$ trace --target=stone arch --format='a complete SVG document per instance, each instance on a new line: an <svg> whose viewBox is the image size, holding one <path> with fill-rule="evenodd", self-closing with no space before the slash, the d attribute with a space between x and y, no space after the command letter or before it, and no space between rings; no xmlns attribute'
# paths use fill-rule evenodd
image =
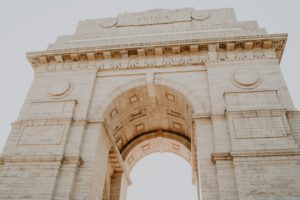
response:
<svg viewBox="0 0 300 200"><path fill-rule="evenodd" d="M132 88L124 92L114 99L106 109L104 115L104 124L109 133L113 136L119 134L121 129L129 125L135 125L139 132L145 133L150 131L165 130L178 133L190 138L191 130L190 128L192 120L191 116L193 109L192 105L184 95L170 87L156 84L152 84L150 85L144 85ZM162 118L168 119L168 122L161 122ZM132 129L128 129L124 132L132 132ZM143 123L145 127L138 126ZM152 121L147 121L150 117Z"/></svg>
<svg viewBox="0 0 300 200"><path fill-rule="evenodd" d="M174 133L160 131L158 132L154 132L143 135L137 138L127 145L125 149L122 152L122 156L129 171L130 172L137 162L146 156L158 152L166 152L173 153L180 156L193 166L191 152L191 141L188 139Z"/></svg>
<svg viewBox="0 0 300 200"><path fill-rule="evenodd" d="M111 188L117 188L113 195L117 192L127 190L127 184L124 181L124 169L128 173L139 160L152 153L159 152L168 152L176 154L185 159L192 167L194 173L196 169L195 160L192 153L192 138L193 133L192 120L193 105L186 96L188 91L184 94L172 87L159 84L159 82L169 82L165 80L160 80L153 84L141 84L141 82L133 82L139 86L130 88L134 84L127 84L128 89L122 92L114 99L110 103L106 108L103 116L104 120L103 124L107 132L113 139L115 147L110 149L110 160L114 171L111 176L112 184ZM116 154L120 154L123 161L122 168L116 160ZM117 90L111 95L116 95ZM195 181L196 172L193 178ZM125 187L126 189L119 189ZM117 198L120 198L120 194Z"/></svg>

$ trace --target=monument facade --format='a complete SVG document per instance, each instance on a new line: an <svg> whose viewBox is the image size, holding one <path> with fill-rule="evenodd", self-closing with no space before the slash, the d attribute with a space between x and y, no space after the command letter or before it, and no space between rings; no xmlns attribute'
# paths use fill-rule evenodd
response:
<svg viewBox="0 0 300 200"><path fill-rule="evenodd" d="M27 57L34 70L34 80L18 118L12 125L11 131L0 159L0 199L32 199L125 200L127 188L132 183L129 174L133 166L143 157L154 152L171 152L183 157L191 164L193 171L193 182L197 186L199 199L208 200L300 200L300 112L295 109L279 67L288 34L269 34L254 21L238 22L232 9L199 10L187 8L174 10L153 10L137 13L126 13L110 18L80 21L74 35L59 36L54 44L50 44L47 50L27 53Z"/></svg>

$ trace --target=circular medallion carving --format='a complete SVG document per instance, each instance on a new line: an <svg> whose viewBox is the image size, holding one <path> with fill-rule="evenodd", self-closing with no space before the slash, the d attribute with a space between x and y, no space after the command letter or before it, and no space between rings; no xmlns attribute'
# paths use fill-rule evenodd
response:
<svg viewBox="0 0 300 200"><path fill-rule="evenodd" d="M60 98L65 96L68 95L72 88L72 84L69 81L63 80L59 81L57 81L51 84L49 88L48 87L48 92L51 97L56 98Z"/></svg>
<svg viewBox="0 0 300 200"><path fill-rule="evenodd" d="M195 20L200 21L206 20L209 16L210 15L206 13L196 12L192 12L191 18Z"/></svg>
<svg viewBox="0 0 300 200"><path fill-rule="evenodd" d="M234 84L239 87L244 88L253 88L257 86L260 82L259 76L256 71L249 69L240 69L236 71L232 74L232 79Z"/></svg>
<svg viewBox="0 0 300 200"><path fill-rule="evenodd" d="M117 25L117 18L110 18L103 20L100 24L101 27L104 28L111 28Z"/></svg>

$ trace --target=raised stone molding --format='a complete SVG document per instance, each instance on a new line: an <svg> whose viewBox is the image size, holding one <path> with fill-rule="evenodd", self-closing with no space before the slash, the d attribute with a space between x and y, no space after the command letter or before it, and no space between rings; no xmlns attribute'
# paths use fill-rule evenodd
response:
<svg viewBox="0 0 300 200"><path fill-rule="evenodd" d="M300 150L298 149L293 150L287 149L289 150L274 150L268 151L270 150L258 151L250 151L234 152L230 152L230 154L233 158L244 157L258 157L275 156L296 156L300 155Z"/></svg>
<svg viewBox="0 0 300 200"><path fill-rule="evenodd" d="M2 159L4 163L15 162L62 162L64 158L62 158L64 157L59 155L39 156L9 156L3 155Z"/></svg>
<svg viewBox="0 0 300 200"><path fill-rule="evenodd" d="M224 161L228 160L226 161L230 160L231 162L232 158L232 157L230 153L212 153L211 156L212 161L215 165L217 161Z"/></svg>
<svg viewBox="0 0 300 200"><path fill-rule="evenodd" d="M254 157L264 157L283 156L300 156L300 152L299 149L295 149L297 150L278 150L266 151L268 150L262 151L248 151L236 152L212 153L211 155L211 159L214 164L216 164L217 161L221 161L234 160L235 158Z"/></svg>
<svg viewBox="0 0 300 200"><path fill-rule="evenodd" d="M64 156L62 162L63 160L63 164L76 164L77 166L78 167L79 167L84 164L84 161L81 156Z"/></svg>
<svg viewBox="0 0 300 200"><path fill-rule="evenodd" d="M287 37L287 34L270 34L270 35L222 38L202 40L172 41L173 42L154 44L150 43L136 44L127 46L122 45L116 46L104 46L85 48L50 50L27 53L27 57L35 70L42 68L47 71L61 71L86 70L108 70L125 69L148 68L164 66L181 66L199 64L205 64L211 62L240 61L258 59L272 59L276 58L280 61ZM79 64L83 61L83 65Z"/></svg>
<svg viewBox="0 0 300 200"><path fill-rule="evenodd" d="M66 164L73 163L77 165L79 167L84 163L83 158L82 160L81 156L62 156L58 155L40 156L9 156L3 155L1 159L0 157L0 165L2 161L3 165L5 163L14 163L18 162L22 163L27 162L59 162L62 164Z"/></svg>
<svg viewBox="0 0 300 200"><path fill-rule="evenodd" d="M61 36L44 51L26 53L36 75L23 108L16 122L12 124L12 130L0 161L0 199L32 198L37 199L100 199L105 200L126 199L126 191L131 182L129 174L133 166L143 157L153 152L172 152L182 157L192 166L193 182L204 199L228 199L295 198L300 197L299 173L300 145L300 112L295 110L279 68L279 64L287 39L287 34L269 34L254 21L237 21L233 9L222 9L198 11L194 9L165 10L161 9L135 13L127 13L109 18L80 21L74 34Z"/></svg>
<svg viewBox="0 0 300 200"><path fill-rule="evenodd" d="M32 119L20 120L16 121L13 123L11 125L16 128L24 126L29 126L42 125L57 124L61 125L68 124L73 122L73 119L71 118L41 118L37 119Z"/></svg>
<svg viewBox="0 0 300 200"><path fill-rule="evenodd" d="M210 58L208 53L187 54L181 55L154 56L152 56L141 58L136 57L128 58L120 58L105 60L98 60L83 62L76 62L54 63L41 64L40 67L35 68L35 72L57 72L80 71L105 71L133 69L141 69L163 67L182 67L187 66L196 65L200 68L207 64L219 65L220 64L229 64L233 61L240 63L260 61L268 62L276 60L275 54L271 57L265 57L265 50L263 50L255 55L259 57L254 57L254 53L252 57L243 57L243 59L234 56L232 61L226 57L226 59L222 57L227 53L217 53L214 59Z"/></svg>

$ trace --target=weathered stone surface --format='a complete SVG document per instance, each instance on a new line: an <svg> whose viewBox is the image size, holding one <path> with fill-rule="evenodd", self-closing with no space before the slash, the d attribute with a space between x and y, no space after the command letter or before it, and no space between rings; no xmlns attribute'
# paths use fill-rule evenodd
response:
<svg viewBox="0 0 300 200"><path fill-rule="evenodd" d="M286 34L268 34L254 22L237 22L233 9L197 10L188 8L175 10L153 10L137 13L128 13L105 19L88 20L80 22L74 35L61 36L44 51L30 52L27 56L35 72L35 78L17 121L12 124L12 129L0 159L0 199L76 199L125 200L127 189L131 183L129 172L140 159L153 152L171 152L181 156L189 162L193 169L193 179L204 200L247 200L253 199L268 200L279 199L288 200L300 198L300 114L295 109L280 71L279 64L287 38Z"/></svg>

